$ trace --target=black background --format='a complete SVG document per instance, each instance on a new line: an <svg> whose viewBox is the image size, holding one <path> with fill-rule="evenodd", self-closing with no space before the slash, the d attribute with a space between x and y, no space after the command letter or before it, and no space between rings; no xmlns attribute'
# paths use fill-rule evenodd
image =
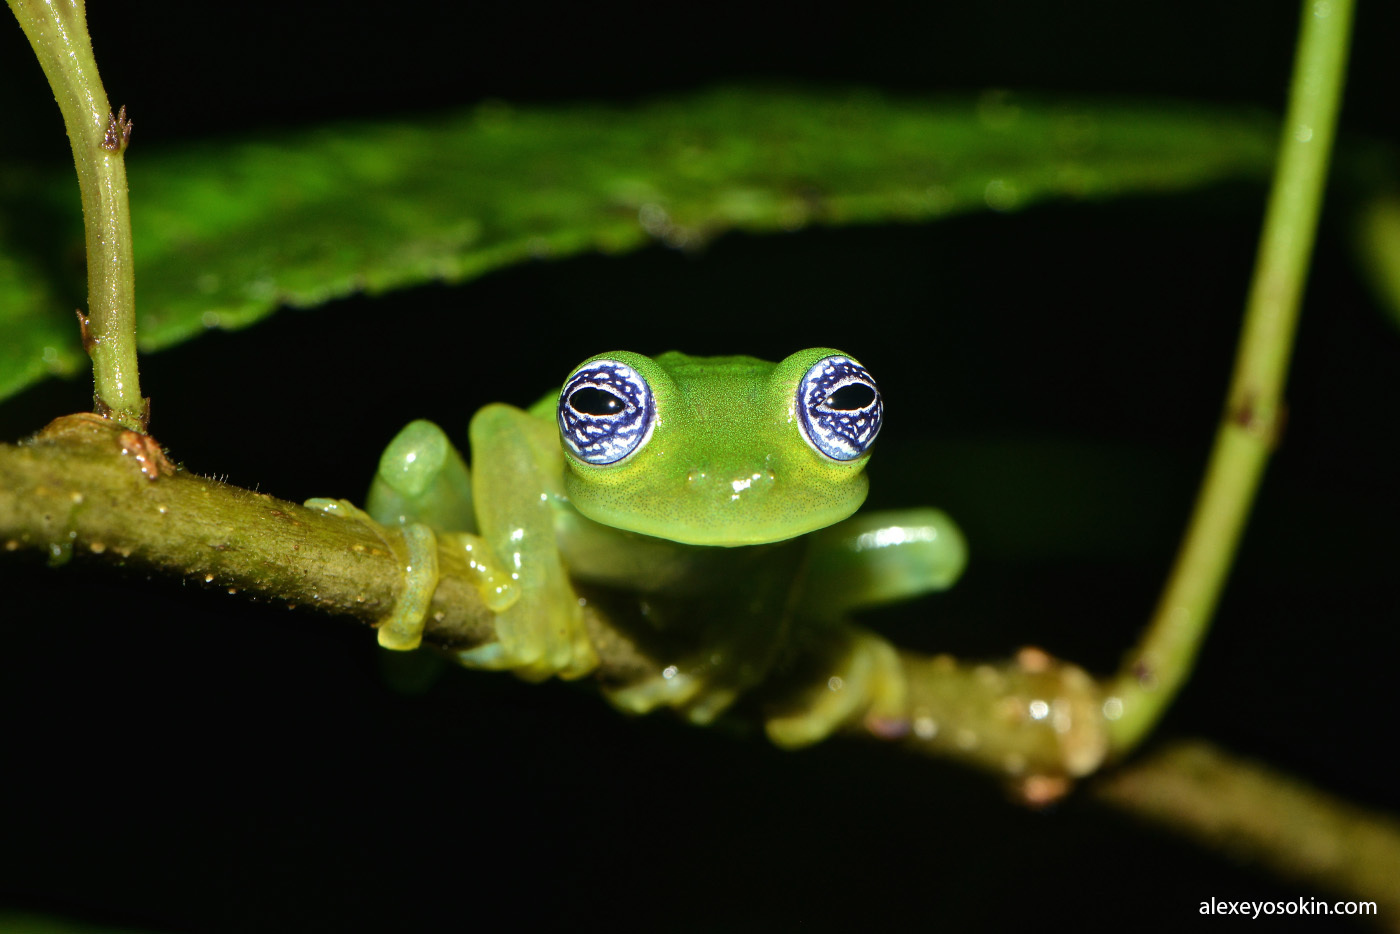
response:
<svg viewBox="0 0 1400 934"><path fill-rule="evenodd" d="M1018 809L984 777L857 742L782 754L752 736L616 715L588 688L453 671L420 697L387 688L371 634L356 626L76 562L61 569L7 556L0 579L0 905L162 930L429 930L478 924L500 912L521 922L639 928L1003 927L1042 918L1177 929L1205 899L1324 897L1141 827L1078 796L1042 814ZM297 313L142 359L156 435L186 467L287 498L361 495L380 448L406 419L431 416L456 433L484 401L530 402L587 354L613 347L780 356L825 343L856 352L881 381L890 414L872 470L874 505L940 504L962 523L974 549L970 573L952 593L873 620L903 644L999 657L1030 641L1101 672L1111 670L1152 606L1194 491L1220 408L1262 210L1263 190L1240 184L1186 196L963 218L933 226L810 231L776 238L727 237L694 254L664 249L511 268L461 288L429 287ZM137 120L134 147L350 118L424 115L493 98L515 102L626 101L741 81L874 86L895 93L977 93L989 86L1071 96L1164 97L1282 109L1296 23L1294 5L1260 0L1208 8L1155 3L865 5L837 12L713 5L663 12L599 5L359 8L348 5L93 3L88 15L108 94ZM1349 256L1349 201L1337 197L1327 211L1300 333L1286 430L1197 675L1157 735L1202 737L1274 763L1365 804L1395 809L1394 726L1396 463L1400 337L1366 291ZM5 122L0 158L66 163L70 158L56 108L18 28L0 29ZM1373 1L1360 10L1345 129L1394 140L1394 10ZM0 438L14 439L90 402L90 385L80 380L44 384L0 405Z"/></svg>

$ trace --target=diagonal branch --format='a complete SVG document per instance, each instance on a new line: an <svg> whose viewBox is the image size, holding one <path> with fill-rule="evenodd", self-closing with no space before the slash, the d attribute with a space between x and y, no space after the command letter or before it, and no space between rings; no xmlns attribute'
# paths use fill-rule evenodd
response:
<svg viewBox="0 0 1400 934"><path fill-rule="evenodd" d="M1400 818L1363 809L1262 764L1235 757L1202 741L1181 741L1160 749L1095 781L1090 788L1094 798L1247 864L1257 864L1279 875L1313 884L1327 891L1358 900L1379 902L1379 912L1367 920L1380 921L1389 931L1400 928Z"/></svg>

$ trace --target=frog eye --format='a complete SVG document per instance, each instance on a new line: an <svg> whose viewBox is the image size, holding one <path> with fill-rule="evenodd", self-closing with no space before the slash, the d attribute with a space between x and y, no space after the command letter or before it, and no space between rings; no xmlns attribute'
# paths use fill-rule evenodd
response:
<svg viewBox="0 0 1400 934"><path fill-rule="evenodd" d="M848 461L861 457L868 451L881 427L883 411L882 397L872 377L864 367L845 356L834 355L823 358L809 369L799 384L796 402L798 419L803 435L812 447L833 460Z"/></svg>
<svg viewBox="0 0 1400 934"><path fill-rule="evenodd" d="M645 379L630 366L614 360L600 359L589 362L572 376L561 391L557 408L557 420L563 441L578 458L592 465L609 465L623 460L646 444L651 436L655 422L655 404L652 391Z"/></svg>

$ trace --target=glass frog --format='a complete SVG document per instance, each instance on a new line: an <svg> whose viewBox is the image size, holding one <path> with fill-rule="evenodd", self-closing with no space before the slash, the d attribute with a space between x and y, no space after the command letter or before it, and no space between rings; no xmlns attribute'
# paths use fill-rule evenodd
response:
<svg viewBox="0 0 1400 934"><path fill-rule="evenodd" d="M627 595L650 626L686 645L651 678L605 689L611 703L631 713L673 707L696 723L708 723L773 670L790 644L817 645L826 665L805 698L767 720L768 734L782 746L803 746L858 718L898 717L903 707L904 682L891 645L845 620L849 611L948 587L961 573L967 552L958 528L932 508L852 517L867 495L865 467L883 418L883 399L872 376L856 359L830 348L799 351L776 364L744 356L694 357L674 352L652 358L624 351L600 354L578 365L561 388L527 410L493 403L470 421L471 469L436 424L413 421L388 445L370 492L367 511L378 522L403 527L411 572L394 614L380 625L380 643L392 648L416 648L436 577L434 543L466 549L485 602L497 613L495 641L457 654L468 667L511 670L528 679L583 677L597 666L597 655L586 634L575 584ZM317 500L307 504L348 511L347 504Z"/></svg>

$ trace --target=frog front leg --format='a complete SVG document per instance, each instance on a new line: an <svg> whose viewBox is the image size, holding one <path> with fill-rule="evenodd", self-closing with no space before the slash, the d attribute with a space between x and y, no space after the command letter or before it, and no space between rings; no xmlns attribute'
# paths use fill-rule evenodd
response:
<svg viewBox="0 0 1400 934"><path fill-rule="evenodd" d="M366 512L344 500L308 499L306 506L347 518L371 523L401 568L403 580L391 611L376 624L381 647L398 651L415 650L420 644L427 610L438 583L438 547L461 548L484 603L495 611L517 600L519 590L489 554L484 542L476 535L469 471L459 452L437 425L423 419L408 424L392 441L382 455L366 501ZM439 532L434 529L458 529L462 532Z"/></svg>
<svg viewBox="0 0 1400 934"><path fill-rule="evenodd" d="M595 670L599 660L585 630L580 604L563 566L556 536L555 513L566 500L562 485L562 459L555 425L508 405L494 404L481 409L472 421L469 433L474 457L472 490L479 533L495 564L506 572L520 596L496 614L496 641L459 653L459 662L470 667L511 670L532 681L555 675L574 679Z"/></svg>
<svg viewBox="0 0 1400 934"><path fill-rule="evenodd" d="M460 453L439 426L427 420L416 420L401 430L382 455L365 505L370 517L385 525L403 527L405 539L424 538L428 529L437 529L436 537L441 546L461 550L476 587L488 609L497 613L519 599L519 588L477 532L470 471Z"/></svg>
<svg viewBox="0 0 1400 934"><path fill-rule="evenodd" d="M967 545L957 526L943 511L927 508L863 513L811 534L809 557L798 614L802 619L843 620L851 611L905 600L951 587L961 575L967 563Z"/></svg>
<svg viewBox="0 0 1400 934"><path fill-rule="evenodd" d="M894 730L904 713L906 690L904 674L894 647L886 639L843 620L850 611L911 598L951 586L963 572L967 558L966 542L955 524L944 513L929 508L860 515L813 534L797 617L800 621L820 628L818 652L823 660L815 688L809 689L789 711L767 719L766 731L776 745L793 748L819 741L843 725L862 718L873 731Z"/></svg>

